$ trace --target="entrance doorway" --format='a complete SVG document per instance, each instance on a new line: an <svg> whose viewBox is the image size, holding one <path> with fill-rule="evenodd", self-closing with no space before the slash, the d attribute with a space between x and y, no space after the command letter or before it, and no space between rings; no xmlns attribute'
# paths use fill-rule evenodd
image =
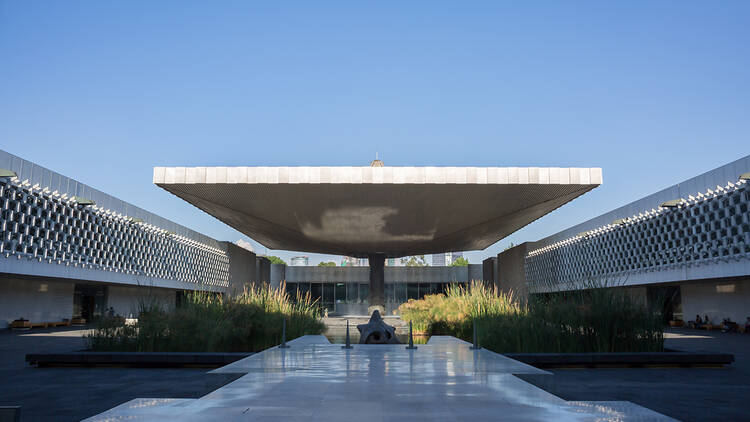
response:
<svg viewBox="0 0 750 422"><path fill-rule="evenodd" d="M95 320L106 314L107 294L107 286L103 284L77 283L74 290L74 303L73 310L74 316L79 316L83 318L88 322Z"/></svg>

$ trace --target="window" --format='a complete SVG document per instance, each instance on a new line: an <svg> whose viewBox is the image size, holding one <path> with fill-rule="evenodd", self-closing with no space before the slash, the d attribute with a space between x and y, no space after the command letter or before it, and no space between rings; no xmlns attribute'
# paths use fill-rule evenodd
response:
<svg viewBox="0 0 750 422"><path fill-rule="evenodd" d="M394 286L395 290L394 291L394 301L397 303L403 303L407 301L407 297L406 284L404 283L398 283L394 284Z"/></svg>
<svg viewBox="0 0 750 422"><path fill-rule="evenodd" d="M358 284L353 283L349 283L346 287L347 288L346 293L347 304L348 303L357 303L358 301Z"/></svg>
<svg viewBox="0 0 750 422"><path fill-rule="evenodd" d="M322 285L318 283L311 283L310 291L311 291L312 298L313 300L317 299L322 302Z"/></svg>
<svg viewBox="0 0 750 422"><path fill-rule="evenodd" d="M310 294L310 283L299 283L297 284L300 294L301 297L307 295L309 292Z"/></svg>
<svg viewBox="0 0 750 422"><path fill-rule="evenodd" d="M333 303L334 301L334 284L332 283L324 283L323 285L322 283L323 293L323 300L321 300L325 303Z"/></svg>
<svg viewBox="0 0 750 422"><path fill-rule="evenodd" d="M298 287L297 283L287 283L286 286L286 291L290 298L294 300L297 296L297 293Z"/></svg>
<svg viewBox="0 0 750 422"><path fill-rule="evenodd" d="M407 286L407 298L410 299L419 299L419 292L418 283L408 283Z"/></svg>
<svg viewBox="0 0 750 422"><path fill-rule="evenodd" d="M346 292L347 287L345 283L336 283L335 285L335 289L334 296L335 302L340 303L345 302L347 297L347 290Z"/></svg>
<svg viewBox="0 0 750 422"><path fill-rule="evenodd" d="M394 300L394 290L395 292L394 284L390 284L386 283L385 286L384 297L385 295L384 299L386 303L395 301Z"/></svg>
<svg viewBox="0 0 750 422"><path fill-rule="evenodd" d="M359 302L362 303L369 303L369 284L359 284Z"/></svg>

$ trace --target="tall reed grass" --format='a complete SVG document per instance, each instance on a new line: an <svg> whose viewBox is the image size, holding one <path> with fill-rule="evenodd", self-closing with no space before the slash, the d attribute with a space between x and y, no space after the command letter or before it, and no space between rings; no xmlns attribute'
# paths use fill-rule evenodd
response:
<svg viewBox="0 0 750 422"><path fill-rule="evenodd" d="M194 292L187 294L181 306L170 308L151 298L144 298L138 302L138 319L135 325L126 325L122 318L104 318L87 338L88 345L93 350L101 351L184 352L246 352L259 351L280 343L283 318L287 320L287 340L307 334L320 334L326 329L319 317L319 304L308 294L290 298L283 284L276 289L266 285L245 289L242 294L234 296L223 296L207 292Z"/></svg>
<svg viewBox="0 0 750 422"><path fill-rule="evenodd" d="M562 353L585 352L630 352L663 350L663 328L661 313L647 304L642 298L634 297L622 289L614 288L605 285L591 286L586 289L542 295L532 295L526 300L521 300L512 294L497 294L480 282L474 282L469 286L451 285L444 294L429 295L420 300L412 300L398 307L403 320L412 321L414 328L432 335L452 335L468 341L472 341L472 321L476 320L480 345L494 351L502 353L532 353L551 352Z"/></svg>

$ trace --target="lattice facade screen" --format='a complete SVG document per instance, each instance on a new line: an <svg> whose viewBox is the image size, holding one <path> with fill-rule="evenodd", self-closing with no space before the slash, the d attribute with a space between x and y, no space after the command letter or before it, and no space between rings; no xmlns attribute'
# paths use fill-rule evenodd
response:
<svg viewBox="0 0 750 422"><path fill-rule="evenodd" d="M730 260L745 260L750 258L750 192L745 181L741 180L680 201L675 207L660 207L613 223L529 252L525 259L525 266L527 286L531 292L576 288L596 280L612 281L621 280L634 273L726 262Z"/></svg>
<svg viewBox="0 0 750 422"><path fill-rule="evenodd" d="M77 199L58 194L17 179L0 178L0 253L6 259L30 259L53 264L68 265L88 269L96 269L148 277L225 287L229 285L229 258L225 251L123 215L93 205L83 206Z"/></svg>

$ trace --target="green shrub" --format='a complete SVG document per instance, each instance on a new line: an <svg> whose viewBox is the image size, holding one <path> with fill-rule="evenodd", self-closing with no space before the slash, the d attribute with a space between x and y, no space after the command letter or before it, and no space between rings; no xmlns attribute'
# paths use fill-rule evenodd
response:
<svg viewBox="0 0 750 422"><path fill-rule="evenodd" d="M298 295L293 300L287 295L284 284L277 289L265 285L247 289L240 295L227 297L207 292L190 292L179 307L168 309L158 302L147 298L138 302L138 322L134 325L125 325L121 318L103 318L87 339L90 349L100 351L122 351L215 352L242 352L259 351L280 343L283 318L287 321L287 340L307 334L321 334L325 327L318 317L319 309L317 302L308 295Z"/></svg>
<svg viewBox="0 0 750 422"><path fill-rule="evenodd" d="M502 353L581 352L616 352L663 351L663 335L661 315L641 300L633 297L623 290L606 286L590 286L586 289L543 295L533 295L524 303L510 294L496 294L482 283L474 282L468 287L455 285L449 287L445 294L429 295L420 300L412 300L400 306L399 311L404 320L412 322L415 329L433 335L451 335L472 342L472 322L476 320L480 345L494 351Z"/></svg>

